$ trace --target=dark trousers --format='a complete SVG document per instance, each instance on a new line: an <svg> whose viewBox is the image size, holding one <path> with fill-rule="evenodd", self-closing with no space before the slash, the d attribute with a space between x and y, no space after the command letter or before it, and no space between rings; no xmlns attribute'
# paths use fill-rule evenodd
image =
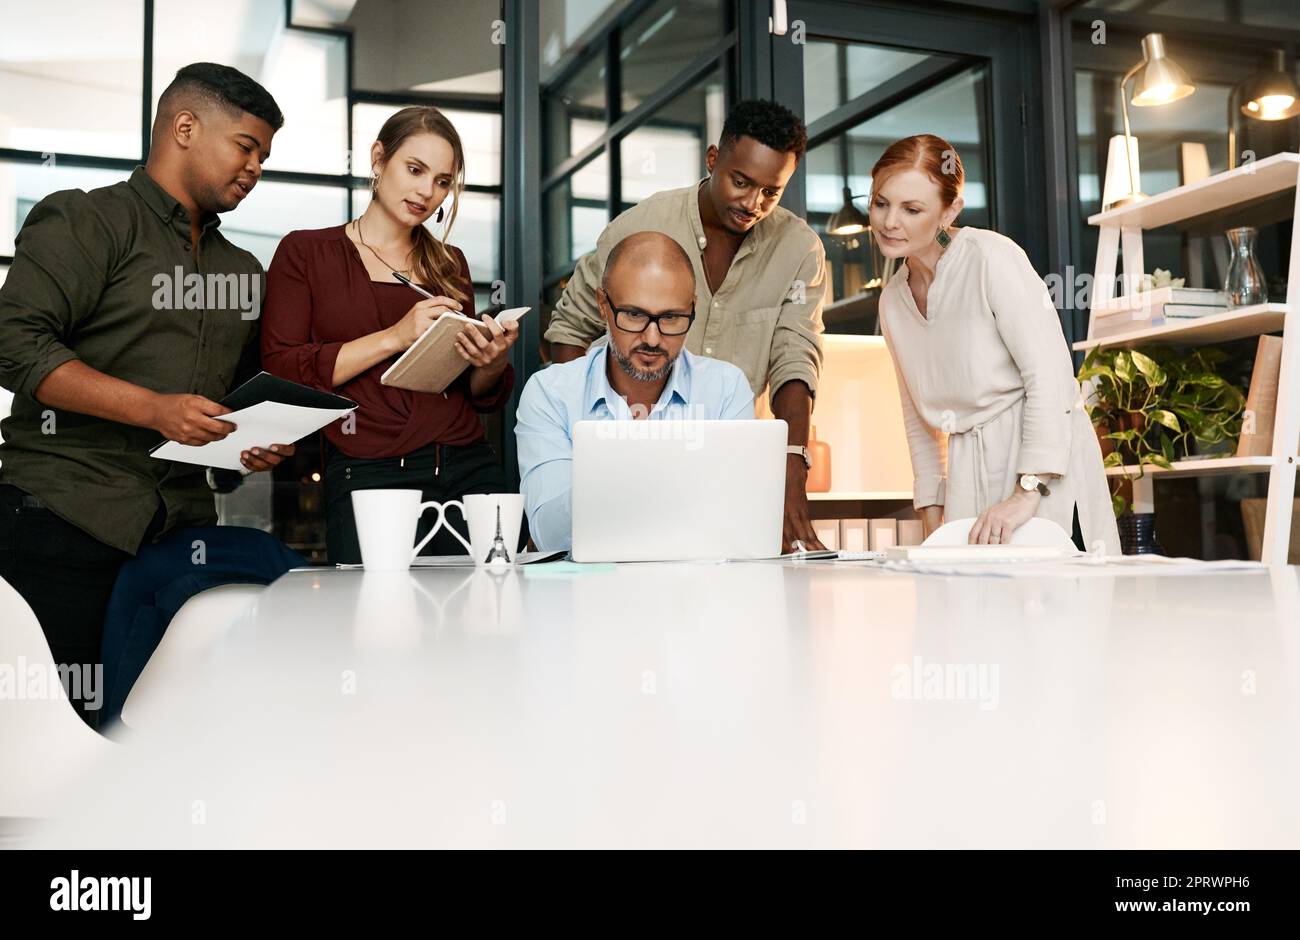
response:
<svg viewBox="0 0 1300 940"><path fill-rule="evenodd" d="M129 693L177 612L190 598L207 589L225 584L269 584L292 568L308 566L305 559L271 535L255 528L232 526L201 526L178 528L156 542L143 544L138 555L122 564L104 618L102 648L104 699L100 717L101 727L118 717Z"/></svg>
<svg viewBox="0 0 1300 940"><path fill-rule="evenodd" d="M15 486L0 483L0 575L23 597L38 618L56 663L81 671L82 682L68 684L69 696L79 715L93 728L98 728L103 696L100 648L105 613L121 565L130 557L126 552L106 545L47 509L36 499ZM162 527L161 505L146 539Z"/></svg>
<svg viewBox="0 0 1300 940"><path fill-rule="evenodd" d="M469 494L510 492L505 473L494 451L486 442L462 446L431 444L403 457L370 459L349 457L326 441L325 489L328 557L333 564L356 564L362 561L351 496L354 491L369 489L420 489L423 501L447 502ZM437 533L421 551L422 555L465 555L465 547L444 529ZM417 528L417 542L427 534L437 515L428 510L420 519ZM448 521L468 540L468 528L455 509L447 514ZM526 544L528 534L522 530L520 545Z"/></svg>

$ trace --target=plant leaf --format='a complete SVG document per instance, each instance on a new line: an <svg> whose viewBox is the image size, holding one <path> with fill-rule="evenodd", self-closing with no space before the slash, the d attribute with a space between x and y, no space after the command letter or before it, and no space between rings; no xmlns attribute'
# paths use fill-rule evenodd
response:
<svg viewBox="0 0 1300 940"><path fill-rule="evenodd" d="M1148 420L1156 422L1166 427L1175 432L1179 432L1182 430L1177 417L1174 413L1164 409L1153 409L1147 413Z"/></svg>
<svg viewBox="0 0 1300 940"><path fill-rule="evenodd" d="M1132 382L1136 375L1131 358L1126 351L1121 350L1117 353L1113 367L1115 374L1124 382Z"/></svg>
<svg viewBox="0 0 1300 940"><path fill-rule="evenodd" d="M1076 380L1081 383L1097 377L1104 377L1114 382L1116 377L1114 371L1108 366L1096 366L1090 367L1086 366L1079 373Z"/></svg>
<svg viewBox="0 0 1300 940"><path fill-rule="evenodd" d="M1131 350L1130 356L1135 367L1148 381L1150 385L1160 385L1166 381L1167 377L1165 372L1157 362L1138 350Z"/></svg>

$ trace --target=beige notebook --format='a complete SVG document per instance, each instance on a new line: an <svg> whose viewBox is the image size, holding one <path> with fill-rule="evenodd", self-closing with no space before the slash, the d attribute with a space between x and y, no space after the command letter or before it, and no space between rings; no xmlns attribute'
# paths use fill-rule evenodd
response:
<svg viewBox="0 0 1300 940"><path fill-rule="evenodd" d="M467 324L475 324L487 336L488 329L481 320L476 320L459 313L449 312L441 315L381 376L382 385L440 394L469 366L455 347L455 338ZM517 321L532 308L521 307L505 310L495 316L497 324Z"/></svg>

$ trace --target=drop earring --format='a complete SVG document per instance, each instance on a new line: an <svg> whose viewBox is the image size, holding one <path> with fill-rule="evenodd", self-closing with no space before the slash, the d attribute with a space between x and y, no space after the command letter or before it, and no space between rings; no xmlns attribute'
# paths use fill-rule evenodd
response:
<svg viewBox="0 0 1300 940"><path fill-rule="evenodd" d="M377 193L377 188L379 179L379 175L377 172L373 172L370 182L370 189L372 193Z"/></svg>
<svg viewBox="0 0 1300 940"><path fill-rule="evenodd" d="M936 240L940 246L942 248L946 249L951 241L951 237L945 229L941 227L936 234Z"/></svg>
<svg viewBox="0 0 1300 940"><path fill-rule="evenodd" d="M440 223L442 222L444 215L444 209L441 205L435 213L435 222Z"/></svg>

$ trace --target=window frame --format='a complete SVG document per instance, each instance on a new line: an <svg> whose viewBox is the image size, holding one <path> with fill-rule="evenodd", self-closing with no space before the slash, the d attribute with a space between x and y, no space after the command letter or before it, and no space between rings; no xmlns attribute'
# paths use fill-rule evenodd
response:
<svg viewBox="0 0 1300 940"><path fill-rule="evenodd" d="M403 105L422 104L457 110L493 113L504 117L504 95L457 92L434 93L417 91L385 93L355 88L354 37L351 30L293 23L292 0L284 0L286 29L336 38L344 42L346 101L345 146L351 149L353 134L353 109L358 104ZM141 103L141 137L139 158L107 157L93 154L56 152L52 155L59 165L74 168L117 170L128 174L146 162L150 146L153 115L153 92L155 0L142 0L143 17L141 27L143 31ZM320 186L345 190L348 219L340 219L340 225L354 217L359 208L354 201L354 189L365 189L369 184L368 176L356 174L354 164L347 173L334 174L268 169L261 175L264 181ZM39 164L49 160L52 153L0 147L0 163L20 163ZM504 168L502 164L496 185L466 184L464 191L495 196L500 203L504 203ZM504 226L502 221L498 228L494 269L498 272L504 271L503 245ZM473 280L473 289L490 293L496 288L501 277L494 280ZM0 265L9 266L14 260L12 255L0 254Z"/></svg>
<svg viewBox="0 0 1300 940"><path fill-rule="evenodd" d="M620 53L624 32L658 1L635 0L602 26L585 45L571 49L570 59L540 88L542 123L543 167L548 166L549 154L545 152L552 138L553 128L549 126L549 110L545 105L554 89L559 89L601 56L605 64L605 130L588 144L540 175L543 232L550 233L549 195L558 187L571 182L573 175L603 155L607 163L609 188L603 203L607 223L627 208L622 196L622 141L632 133L651 122L661 109L715 71L721 71L726 89L726 108L735 104L738 85L737 65L739 40L738 13L735 0L724 0L718 5L723 36L630 111L622 112L622 63ZM572 273L574 258L541 273L544 296ZM598 200L571 200L573 204L596 208L602 205Z"/></svg>

